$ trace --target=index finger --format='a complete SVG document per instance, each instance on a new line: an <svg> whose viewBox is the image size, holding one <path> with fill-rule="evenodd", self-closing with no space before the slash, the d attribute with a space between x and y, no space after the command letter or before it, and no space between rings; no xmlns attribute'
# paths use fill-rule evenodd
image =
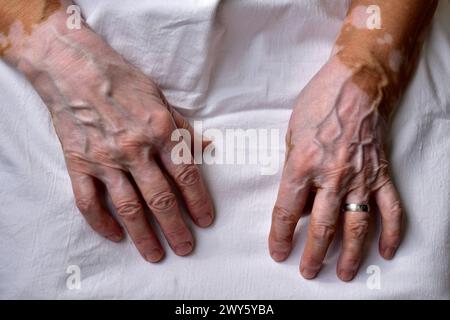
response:
<svg viewBox="0 0 450 320"><path fill-rule="evenodd" d="M194 163L194 159L189 155L190 159L190 163L175 164L172 158L171 150L175 146L175 142L171 142L168 148L159 155L160 160L167 171L174 181L178 188L180 190L189 213L196 224L201 227L208 227L213 221L214 215L214 211L211 197L205 185L199 169Z"/></svg>
<svg viewBox="0 0 450 320"><path fill-rule="evenodd" d="M271 257L276 261L283 261L288 257L292 249L292 241L296 226L301 216L307 200L310 188L306 178L298 177L291 172L291 168L288 161L283 171L277 199L273 210L271 227L269 237L269 249Z"/></svg>

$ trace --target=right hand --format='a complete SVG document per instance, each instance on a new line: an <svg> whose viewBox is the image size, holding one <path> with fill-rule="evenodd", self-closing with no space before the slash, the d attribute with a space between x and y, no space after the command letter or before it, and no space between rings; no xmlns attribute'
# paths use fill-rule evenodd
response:
<svg viewBox="0 0 450 320"><path fill-rule="evenodd" d="M144 208L148 207L160 226L171 248L177 255L184 256L193 250L194 242L192 234L183 219L174 193L165 172L179 189L192 219L199 227L207 227L212 223L214 214L212 202L197 167L193 164L173 164L171 157L171 151L176 142L171 141L171 133L178 128L189 129L193 138L193 131L186 120L169 105L156 85L140 71L127 62L86 26L80 30L57 34L47 24L55 23L50 20L37 27L27 41L33 43L33 37L47 36L45 59L38 59L44 52L31 45L24 51L18 64L27 75L51 112L54 126L61 142L77 205L86 220L97 233L113 241L120 241L124 235L120 226L102 202L102 188L106 189L118 214L141 255L150 262L158 262L164 255L163 248L148 221Z"/></svg>

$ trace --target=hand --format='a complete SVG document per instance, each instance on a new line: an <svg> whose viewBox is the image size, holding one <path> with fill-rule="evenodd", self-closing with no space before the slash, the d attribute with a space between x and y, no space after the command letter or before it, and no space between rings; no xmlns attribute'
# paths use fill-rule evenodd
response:
<svg viewBox="0 0 450 320"><path fill-rule="evenodd" d="M77 205L91 227L101 235L113 241L120 241L123 235L121 227L102 203L102 189L105 188L128 232L142 256L150 262L160 261L164 254L163 249L147 219L145 208L149 209L159 224L170 246L177 255L187 255L192 251L194 243L193 237L182 216L169 180L173 180L183 197L187 208L194 222L201 227L209 226L213 220L213 206L198 169L194 164L175 165L171 158L171 151L176 142L171 141L171 133L178 128L192 130L187 121L171 107L155 84L141 72L130 64L84 25L82 31L66 32L62 26L59 31L43 23L26 41L31 44L38 39L44 39L46 51L34 49L40 47L28 45L23 51L17 64L27 75L51 112L57 134L61 142Z"/></svg>
<svg viewBox="0 0 450 320"><path fill-rule="evenodd" d="M340 212L344 203L368 204L372 195L381 213L382 229L379 245L380 254L387 259L392 258L400 242L402 211L397 193L388 173L388 164L384 150L384 134L386 130L386 116L380 112L380 106L388 100L383 93L387 78L368 67L363 62L350 69L335 57L327 63L301 92L291 117L286 140L287 149L286 158L277 200L274 208L269 239L270 254L275 261L284 261L291 251L294 230L303 212L310 193L315 193L315 197L308 229L307 239L300 265L301 274L308 279L314 278L320 270L328 248L336 232L340 220L343 225L343 237L342 248L337 267L337 274L342 281L349 281L354 277L360 264L363 251L363 244L368 230L369 214L362 212ZM372 207L370 214L375 212Z"/></svg>

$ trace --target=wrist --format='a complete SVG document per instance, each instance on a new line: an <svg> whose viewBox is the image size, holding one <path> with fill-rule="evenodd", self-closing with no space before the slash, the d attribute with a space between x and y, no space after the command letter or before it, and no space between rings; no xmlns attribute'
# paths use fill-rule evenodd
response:
<svg viewBox="0 0 450 320"><path fill-rule="evenodd" d="M336 60L346 66L351 71L351 80L373 100L378 102L378 110L381 116L387 120L392 112L395 104L399 97L400 90L397 85L395 77L386 66L386 62L378 56L372 52L368 51L361 52L357 54L353 51L343 49L335 52L331 59Z"/></svg>
<svg viewBox="0 0 450 320"><path fill-rule="evenodd" d="M26 7L23 3L18 1L21 7L10 13L9 24L4 27L4 32L0 33L0 37L2 38L3 48L1 56L10 63L17 67L21 62L25 58L38 61L47 57L47 53L45 49L48 49L52 38L52 34L64 31L64 26L68 16L65 12L66 6L60 6L54 10L45 14L41 11L45 10L37 7L43 6L45 2L38 2L30 8ZM33 14L34 11L39 11L40 13ZM7 17L6 13L2 13Z"/></svg>
<svg viewBox="0 0 450 320"><path fill-rule="evenodd" d="M71 70L75 71L83 65L89 62L89 58L108 63L110 60L119 61L118 55L94 32L81 20L80 28L70 29L67 24L69 16L66 12L64 7L52 14L46 21L34 26L31 33L23 32L19 29L12 32L8 35L9 41L8 49L4 53L5 60L15 66L31 80L37 77L43 73L53 76L58 76L62 73L70 73Z"/></svg>

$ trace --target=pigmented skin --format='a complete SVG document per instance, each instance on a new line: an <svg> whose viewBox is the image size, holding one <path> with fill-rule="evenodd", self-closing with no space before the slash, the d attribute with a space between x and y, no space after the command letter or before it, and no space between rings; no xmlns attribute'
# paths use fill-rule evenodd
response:
<svg viewBox="0 0 450 320"><path fill-rule="evenodd" d="M15 24L19 24L26 34L30 35L34 27L39 25L44 22L53 14L62 8L62 5L59 0L36 0L20 1L0 0L0 39L5 39L0 42L0 56L3 56L5 52L11 45L8 39L11 27Z"/></svg>
<svg viewBox="0 0 450 320"><path fill-rule="evenodd" d="M316 194L300 269L303 276L309 279L315 277L321 268L326 252L337 230L339 213L342 203L367 203L372 195L379 198L379 205L387 216L391 214L390 208L400 208L400 203L388 173L388 163L384 149L386 122L379 112L379 107L384 101L384 88L388 83L383 75L375 74L361 65L359 69L347 67L338 57L334 57L323 67L302 91L293 110L289 125L287 139L288 150L277 200L274 208L269 241L269 248L273 258L278 261L284 260L291 250L294 231L310 192ZM338 273L345 279L349 273L353 277L357 270L361 259L363 241L368 230L369 215L365 214L359 216L353 215L344 223L345 237L348 241L343 249L338 267ZM396 218L390 221L381 237L380 244L381 248L397 248L400 241L401 209L396 210L391 216ZM364 90L359 86L364 83Z"/></svg>
<svg viewBox="0 0 450 320"><path fill-rule="evenodd" d="M384 73L390 83L386 88L386 100L381 112L387 116L391 114L394 107L406 86L416 65L426 32L437 6L437 1L389 1L353 0L349 8L348 13L335 44L334 55L339 55L342 62L352 69L355 61L364 61L367 67L374 69L378 73ZM381 29L369 29L364 25L370 15L367 9L372 5L376 5L380 8L381 22Z"/></svg>
<svg viewBox="0 0 450 320"><path fill-rule="evenodd" d="M401 241L402 209L399 198L388 172L388 164L384 144L388 121L395 105L411 77L426 30L436 9L437 1L391 1L353 0L334 47L330 59L301 92L292 113L286 138L286 159L277 199L273 211L269 242L270 254L275 261L285 261L291 252L294 232L308 200L313 195L314 201L307 233L307 239L300 265L300 271L304 278L311 279L317 276L321 268L328 248L338 229L338 222L343 224L342 249L338 261L336 271L339 278L346 282L354 278L360 265L369 224L369 215L364 212L345 212L340 217L340 208L345 203L368 204L372 198L378 207L382 217L382 230L379 243L380 254L386 259L392 259ZM381 28L368 28L366 24L370 11L369 6L376 5L381 16Z"/></svg>
<svg viewBox="0 0 450 320"><path fill-rule="evenodd" d="M117 214L143 258L150 262L160 261L165 256L162 246L147 218L148 210L153 215L173 251L180 256L188 255L194 249L194 238L182 216L176 195L168 179L173 180L180 193L193 221L200 227L208 227L215 217L212 202L198 168L192 162L176 165L172 160L170 152L177 142L171 141L171 134L179 128L188 129L195 136L189 123L170 105L156 84L139 70L125 60L98 36L83 22L81 30L69 30L66 26L66 16L64 11L57 11L46 20L34 26L30 35L17 20L10 28L9 37L11 44L4 57L26 75L49 109L55 129L62 146L77 205L86 220L97 233L113 241L120 241L124 235L122 228L103 203L102 196L105 190L111 198Z"/></svg>

